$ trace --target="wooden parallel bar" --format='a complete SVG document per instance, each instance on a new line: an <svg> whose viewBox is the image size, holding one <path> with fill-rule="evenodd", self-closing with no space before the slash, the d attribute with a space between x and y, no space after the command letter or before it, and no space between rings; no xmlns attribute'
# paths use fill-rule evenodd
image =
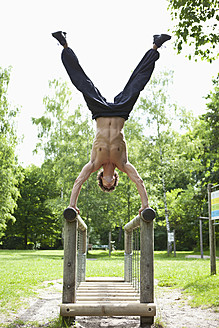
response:
<svg viewBox="0 0 219 328"><path fill-rule="evenodd" d="M137 216L125 225L124 230L127 232L131 231L139 227L140 225L140 218L141 218L139 215Z"/></svg>
<svg viewBox="0 0 219 328"><path fill-rule="evenodd" d="M88 304L90 303L84 304L74 303L66 304L62 304L60 309L61 311L61 316L68 316L72 317L79 316L142 316L147 317L147 316L151 317L156 315L156 307L155 303L145 304L133 302L129 303L104 303L99 304Z"/></svg>

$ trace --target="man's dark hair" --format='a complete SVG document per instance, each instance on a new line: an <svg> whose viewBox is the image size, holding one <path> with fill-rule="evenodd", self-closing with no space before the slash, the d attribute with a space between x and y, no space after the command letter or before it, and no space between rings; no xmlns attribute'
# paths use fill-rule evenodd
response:
<svg viewBox="0 0 219 328"><path fill-rule="evenodd" d="M108 188L104 186L102 181L103 173L103 168L102 170L98 172L97 176L98 184L102 191L107 192L113 192L111 191L115 190L116 186L118 185L119 177L118 173L115 170L114 173L115 180L114 185L109 188Z"/></svg>

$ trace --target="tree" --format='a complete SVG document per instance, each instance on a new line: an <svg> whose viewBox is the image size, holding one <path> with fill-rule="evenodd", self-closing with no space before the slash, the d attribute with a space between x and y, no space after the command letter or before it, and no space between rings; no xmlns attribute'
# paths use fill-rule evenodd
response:
<svg viewBox="0 0 219 328"><path fill-rule="evenodd" d="M218 150L219 130L219 74L218 74L216 79L213 79L214 90L205 98L210 101L207 104L207 108L208 112L207 113L203 115L202 120L203 118L207 125L207 130L209 134L209 146L208 150L209 154L210 169L210 173L209 182L214 183L218 183L219 179L219 154Z"/></svg>
<svg viewBox="0 0 219 328"><path fill-rule="evenodd" d="M165 91L168 85L169 75L173 74L171 73L163 73L162 77L155 78L154 77L147 90L148 95L147 98L141 98L141 101L139 107L141 109L148 112L147 123L149 126L153 124L155 128L155 137L153 138L155 142L157 150L158 163L160 171L160 175L159 180L162 185L164 206L165 210L165 216L167 233L171 232L170 231L170 227L168 209L166 195L166 173L167 169L168 161L165 156L165 149L166 141L165 132L162 132L162 130L167 129L171 124L170 120L168 119L166 114L166 110L167 105L167 97ZM169 244L167 248L169 253Z"/></svg>
<svg viewBox="0 0 219 328"><path fill-rule="evenodd" d="M55 172L50 171L49 174L43 167L40 168L33 165L25 169L23 169L24 179L20 184L19 188L20 192L20 197L17 202L17 208L14 214L16 221L8 223L8 224L3 241L3 246L6 248L19 248L23 249L36 247L41 248L57 247L62 244L61 229L62 224L56 208L49 200L56 198L58 195Z"/></svg>
<svg viewBox="0 0 219 328"><path fill-rule="evenodd" d="M14 125L14 119L17 115L18 109L11 109L11 108L8 102L7 95L8 86L10 79L10 69L0 69L0 182L1 180L0 189L0 237L4 234L4 230L9 220L15 220L13 213L16 206L16 201L19 195L17 185L22 176L20 173L15 156L15 148L17 144L17 140L16 133Z"/></svg>
<svg viewBox="0 0 219 328"><path fill-rule="evenodd" d="M156 244L156 232L159 236L159 247L161 239L164 241L163 237L164 217L167 234L175 227L171 215L171 198L167 198L169 193L179 189L186 190L188 186L196 183L193 172L200 170L201 166L199 162L197 151L199 144L190 140L189 136L173 130L173 122L180 132L180 125L183 124L183 128L189 129L195 122L190 115L187 115L184 109L180 109L174 104L172 104L168 96L168 85L172 79L172 72L163 72L162 74L152 79L147 89L147 93L145 97L140 99L139 109L144 112L145 120L148 127L151 127L147 146L142 149L141 154L146 158L143 162L144 180L149 181L149 185L154 185L149 192L150 196L158 213L155 228L155 246ZM191 223L191 216L187 222L187 228ZM168 246L168 252L170 249L168 244Z"/></svg>
<svg viewBox="0 0 219 328"><path fill-rule="evenodd" d="M169 0L169 8L171 11L172 19L177 21L175 28L174 33L176 37L176 46L179 54L182 50L184 44L189 43L189 47L194 44L193 54L207 60L211 62L217 58L219 54L216 50L216 48L219 42L218 24L219 18L219 4L218 0ZM191 60L191 55L189 57Z"/></svg>

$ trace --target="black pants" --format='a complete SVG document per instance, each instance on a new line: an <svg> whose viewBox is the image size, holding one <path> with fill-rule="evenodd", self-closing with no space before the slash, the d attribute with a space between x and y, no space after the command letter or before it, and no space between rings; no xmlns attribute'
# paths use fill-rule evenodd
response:
<svg viewBox="0 0 219 328"><path fill-rule="evenodd" d="M122 117L127 120L131 111L137 100L140 93L144 88L148 81L149 81L155 66L155 61L159 58L159 54L156 50L152 49L146 52L146 53L132 74L128 82L122 92L117 95L114 99L114 103L109 103L105 99L87 76L80 65L75 53L69 48L64 48L62 54L62 61L72 82L77 89L82 92L83 95L88 107L92 113L92 118L95 119L99 117Z"/></svg>

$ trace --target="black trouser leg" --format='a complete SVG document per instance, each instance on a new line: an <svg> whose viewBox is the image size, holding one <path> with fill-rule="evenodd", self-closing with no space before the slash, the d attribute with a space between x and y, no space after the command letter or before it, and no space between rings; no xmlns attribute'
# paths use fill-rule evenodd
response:
<svg viewBox="0 0 219 328"><path fill-rule="evenodd" d="M117 95L114 99L114 103L108 103L85 73L80 65L78 60L71 48L64 48L62 55L62 61L72 82L77 89L82 92L89 109L91 110L93 119L103 116L118 116L127 119L132 109L138 98L140 93L148 82L154 69L156 60L159 58L159 53L153 49L149 50L144 56L132 74L128 82L122 92Z"/></svg>
<svg viewBox="0 0 219 328"><path fill-rule="evenodd" d="M152 49L149 49L144 56L133 72L130 78L122 92L117 95L114 99L114 104L117 105L121 105L133 107L140 93L148 82L149 81L152 74L155 66L155 62L159 59L159 54L156 50Z"/></svg>
<svg viewBox="0 0 219 328"><path fill-rule="evenodd" d="M71 48L64 48L62 54L62 61L71 80L74 85L78 90L82 92L89 109L92 111L93 115L97 113L102 110L108 110L109 106L105 99L94 85L90 79L85 73L80 65L77 57Z"/></svg>

